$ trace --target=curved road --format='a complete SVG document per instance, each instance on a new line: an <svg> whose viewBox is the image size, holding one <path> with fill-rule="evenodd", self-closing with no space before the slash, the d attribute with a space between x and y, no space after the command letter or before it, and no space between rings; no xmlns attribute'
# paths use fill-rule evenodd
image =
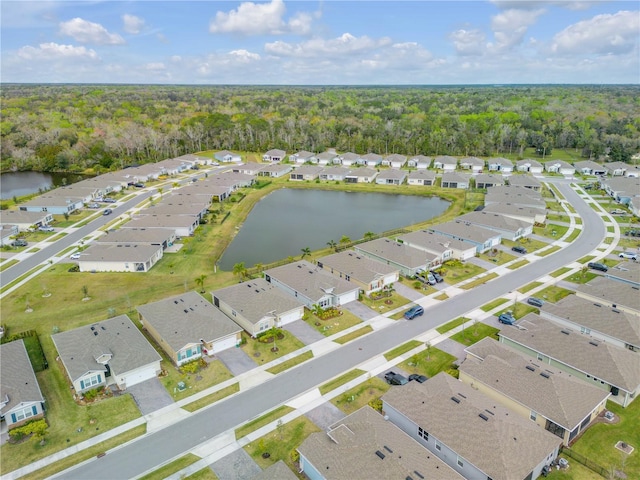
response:
<svg viewBox="0 0 640 480"><path fill-rule="evenodd" d="M601 243L606 234L603 220L565 183L556 186L583 219L583 232L570 246L482 285L429 308L424 316L411 322L399 321L388 327L355 340L344 346L277 375L268 381L233 396L163 429L138 440L105 456L63 473L59 478L78 479L121 479L134 477L240 424L301 394L334 377L352 369L380 354L421 334L538 278L590 253Z"/></svg>

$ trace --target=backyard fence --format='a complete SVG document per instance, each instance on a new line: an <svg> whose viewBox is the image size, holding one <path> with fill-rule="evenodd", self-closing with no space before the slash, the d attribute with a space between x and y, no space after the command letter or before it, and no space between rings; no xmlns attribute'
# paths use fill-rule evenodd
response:
<svg viewBox="0 0 640 480"><path fill-rule="evenodd" d="M577 453L568 447L564 446L561 449L561 453L569 457L605 478L609 478L610 473L608 469L600 465L581 454Z"/></svg>
<svg viewBox="0 0 640 480"><path fill-rule="evenodd" d="M45 356L36 331L34 330L26 330L10 336L3 336L0 343L7 343L21 339L23 339L31 363L35 372L39 372L48 368L48 363Z"/></svg>

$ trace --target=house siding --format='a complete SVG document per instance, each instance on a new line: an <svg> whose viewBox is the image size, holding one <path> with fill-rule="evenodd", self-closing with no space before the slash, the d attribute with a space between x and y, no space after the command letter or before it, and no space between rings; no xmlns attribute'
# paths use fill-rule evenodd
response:
<svg viewBox="0 0 640 480"><path fill-rule="evenodd" d="M4 414L4 419L8 428L13 428L18 427L30 421L42 418L44 417L44 403L39 401L37 402L24 402L16 406Z"/></svg>

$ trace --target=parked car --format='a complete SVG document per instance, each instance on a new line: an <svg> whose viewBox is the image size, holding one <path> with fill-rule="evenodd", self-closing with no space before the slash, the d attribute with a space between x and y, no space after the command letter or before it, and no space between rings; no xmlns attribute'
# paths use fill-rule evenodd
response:
<svg viewBox="0 0 640 480"><path fill-rule="evenodd" d="M416 278L421 281L430 285L435 285L437 282L434 276L431 272L426 272L422 270L416 272Z"/></svg>
<svg viewBox="0 0 640 480"><path fill-rule="evenodd" d="M78 253L73 253L69 258L73 260L77 260L80 259L81 255L81 254L77 252Z"/></svg>
<svg viewBox="0 0 640 480"><path fill-rule="evenodd" d="M527 303L533 306L540 307L542 307L545 302L541 299L534 297L530 297L527 299Z"/></svg>
<svg viewBox="0 0 640 480"><path fill-rule="evenodd" d="M91 203L86 206L91 209L96 209L100 208L100 205L97 203Z"/></svg>
<svg viewBox="0 0 640 480"><path fill-rule="evenodd" d="M435 271L431 271L431 273L435 279L437 283L440 283L444 281L443 277L438 273Z"/></svg>
<svg viewBox="0 0 640 480"><path fill-rule="evenodd" d="M116 203L116 200L112 198L104 198L102 201L105 203Z"/></svg>
<svg viewBox="0 0 640 480"><path fill-rule="evenodd" d="M606 272L608 271L608 267L604 264L596 262L589 262L588 264L588 268L595 270L601 271L602 272Z"/></svg>
<svg viewBox="0 0 640 480"><path fill-rule="evenodd" d="M522 254L526 254L527 252L526 248L522 246L514 246L513 248L512 246L512 251Z"/></svg>
<svg viewBox="0 0 640 480"><path fill-rule="evenodd" d="M394 372L390 371L385 374L385 379L388 384L393 385L404 385L408 383L408 379L402 375Z"/></svg>
<svg viewBox="0 0 640 480"><path fill-rule="evenodd" d="M424 314L424 310L422 306L417 305L407 310L404 314L404 318L408 320L412 320L416 317L421 316Z"/></svg>
<svg viewBox="0 0 640 480"><path fill-rule="evenodd" d="M415 374L411 374L408 378L409 381L415 381L419 383L423 383L428 379L425 375Z"/></svg>
<svg viewBox="0 0 640 480"><path fill-rule="evenodd" d="M103 213L104 216L110 215L112 213L112 209L108 208L104 210Z"/></svg>
<svg viewBox="0 0 640 480"><path fill-rule="evenodd" d="M213 166L219 166L221 165L217 162L213 162L212 165Z"/></svg>
<svg viewBox="0 0 640 480"><path fill-rule="evenodd" d="M627 236L640 237L640 230L636 230L632 229L625 232L626 237Z"/></svg>
<svg viewBox="0 0 640 480"><path fill-rule="evenodd" d="M623 210L617 209L615 209L610 212L610 213L614 215L621 215L627 213Z"/></svg>
<svg viewBox="0 0 640 480"><path fill-rule="evenodd" d="M43 225L38 228L39 231L48 232L53 232L55 231L54 228L48 225Z"/></svg>
<svg viewBox="0 0 640 480"><path fill-rule="evenodd" d="M133 186L136 188L143 188L145 187L144 183L138 182L136 184L135 182Z"/></svg>
<svg viewBox="0 0 640 480"><path fill-rule="evenodd" d="M501 323L509 325L515 325L516 321L516 320L510 312L506 312L499 315L498 320Z"/></svg>
<svg viewBox="0 0 640 480"><path fill-rule="evenodd" d="M619 255L620 258L631 259L631 260L636 261L637 259L637 254L632 252L621 252Z"/></svg>
<svg viewBox="0 0 640 480"><path fill-rule="evenodd" d="M13 243L14 246L19 247L24 247L28 246L28 242L26 240L22 239L16 239Z"/></svg>

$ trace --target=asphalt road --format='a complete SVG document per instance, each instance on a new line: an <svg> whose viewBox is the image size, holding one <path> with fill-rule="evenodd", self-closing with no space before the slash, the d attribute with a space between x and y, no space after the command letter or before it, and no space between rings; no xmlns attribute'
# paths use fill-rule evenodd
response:
<svg viewBox="0 0 640 480"><path fill-rule="evenodd" d="M429 308L422 317L412 321L399 321L387 328L367 335L331 352L278 375L266 382L238 394L155 433L140 439L105 456L63 473L59 478L72 479L122 479L134 477L168 460L189 450L203 442L299 395L334 377L352 369L364 362L437 326L463 314L588 254L600 244L606 233L604 225L600 217L565 184L556 184L562 193L582 218L584 230L582 234L568 247L471 290Z"/></svg>

